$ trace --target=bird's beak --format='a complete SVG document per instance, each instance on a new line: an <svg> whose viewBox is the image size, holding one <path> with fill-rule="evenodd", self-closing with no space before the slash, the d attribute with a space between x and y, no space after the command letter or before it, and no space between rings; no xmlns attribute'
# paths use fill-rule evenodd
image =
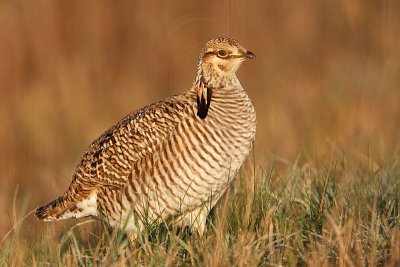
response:
<svg viewBox="0 0 400 267"><path fill-rule="evenodd" d="M256 57L256 56L253 52L247 51L245 55L246 58L249 59L255 59Z"/></svg>

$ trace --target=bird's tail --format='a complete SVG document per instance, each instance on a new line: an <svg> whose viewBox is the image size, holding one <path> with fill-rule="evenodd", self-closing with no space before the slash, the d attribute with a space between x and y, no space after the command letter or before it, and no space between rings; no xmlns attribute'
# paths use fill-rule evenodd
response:
<svg viewBox="0 0 400 267"><path fill-rule="evenodd" d="M71 207L66 207L65 203L64 198L65 197L61 196L49 203L40 207L35 211L35 215L38 219L46 221L52 221L59 220L61 215L68 209Z"/></svg>

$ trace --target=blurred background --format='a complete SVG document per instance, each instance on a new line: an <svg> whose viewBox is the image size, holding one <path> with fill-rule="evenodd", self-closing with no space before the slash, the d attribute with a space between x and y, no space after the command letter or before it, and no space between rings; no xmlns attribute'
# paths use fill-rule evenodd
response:
<svg viewBox="0 0 400 267"><path fill-rule="evenodd" d="M69 0L64 1L42 0L37 1L3 0L0 4L0 210L0 238L15 220L13 211L29 211L61 194L69 185L74 168L87 146L104 131L128 113L161 98L182 92L190 87L193 82L198 54L205 42L214 37L228 35L234 37L245 47L257 55L257 60L245 62L238 73L240 81L252 99L257 111L258 123L255 151L256 163L259 168L269 167L275 157L291 163L300 155L306 165L316 159L332 160L337 156L343 154L362 159L372 159L377 165L399 154L400 140L400 2L393 0L335 0L285 1L271 0L247 1L126 1ZM33 227L44 226L31 218Z"/></svg>

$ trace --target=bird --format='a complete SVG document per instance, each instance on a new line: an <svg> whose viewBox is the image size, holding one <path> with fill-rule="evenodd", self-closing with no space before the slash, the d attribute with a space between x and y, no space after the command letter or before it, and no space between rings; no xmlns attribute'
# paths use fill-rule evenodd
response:
<svg viewBox="0 0 400 267"><path fill-rule="evenodd" d="M180 94L165 98L129 114L91 143L81 158L74 172L70 186L63 194L54 200L36 209L35 214L38 219L45 221L55 221L73 218L94 217L104 221L112 228L123 229L130 240L134 240L149 222L159 222L173 218L177 226L184 227L188 226L202 236L206 228L206 222L208 214L228 188L253 146L256 132L256 112L251 100L236 76L239 67L246 59L256 59L255 54L246 49L231 37L218 37L207 42L201 51L197 64L197 71L192 87Z"/></svg>

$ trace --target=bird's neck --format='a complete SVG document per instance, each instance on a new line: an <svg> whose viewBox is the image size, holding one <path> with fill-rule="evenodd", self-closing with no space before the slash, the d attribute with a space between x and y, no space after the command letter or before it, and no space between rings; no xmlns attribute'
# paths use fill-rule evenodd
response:
<svg viewBox="0 0 400 267"><path fill-rule="evenodd" d="M241 88L240 83L235 73L225 74L212 68L211 66L203 66L200 68L198 68L197 74L194 82L192 87L197 87L202 86L213 89L213 90L217 90L225 88Z"/></svg>

